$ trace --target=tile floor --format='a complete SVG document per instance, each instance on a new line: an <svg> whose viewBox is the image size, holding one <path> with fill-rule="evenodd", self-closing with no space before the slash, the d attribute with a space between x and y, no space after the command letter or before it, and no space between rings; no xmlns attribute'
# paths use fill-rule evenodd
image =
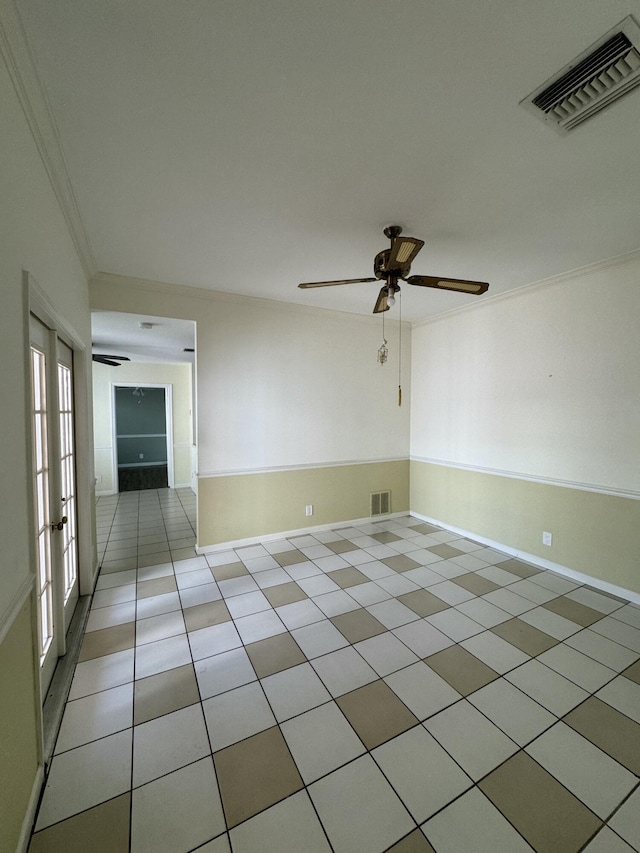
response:
<svg viewBox="0 0 640 853"><path fill-rule="evenodd" d="M81 651L30 846L31 853L50 851L107 853L383 853L516 853L520 851L622 853L640 849L640 608L407 516L196 556L194 549L194 499L190 492L161 490L98 499L97 513L103 562Z"/></svg>

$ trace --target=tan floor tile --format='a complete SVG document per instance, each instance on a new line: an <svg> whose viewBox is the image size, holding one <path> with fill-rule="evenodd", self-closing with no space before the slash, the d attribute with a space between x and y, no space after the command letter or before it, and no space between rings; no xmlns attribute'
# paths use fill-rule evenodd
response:
<svg viewBox="0 0 640 853"><path fill-rule="evenodd" d="M327 547L335 553L340 554L352 551L357 550L357 546L348 540L344 539L333 542L324 543Z"/></svg>
<svg viewBox="0 0 640 853"><path fill-rule="evenodd" d="M231 619L227 606L223 600L204 603L183 609L184 617L187 631L190 632L222 623Z"/></svg>
<svg viewBox="0 0 640 853"><path fill-rule="evenodd" d="M564 722L570 726L636 775L640 775L640 725L596 697L592 696L565 717Z"/></svg>
<svg viewBox="0 0 640 853"><path fill-rule="evenodd" d="M577 624L587 627L603 618L604 614L569 598L562 596L549 601L541 606Z"/></svg>
<svg viewBox="0 0 640 853"><path fill-rule="evenodd" d="M335 700L369 751L411 728L419 722L413 714L387 685L383 680L377 680L340 697Z"/></svg>
<svg viewBox="0 0 640 853"><path fill-rule="evenodd" d="M418 615L422 617L426 617L447 609L451 606L427 590L421 589L398 596L397 600L409 608Z"/></svg>
<svg viewBox="0 0 640 853"><path fill-rule="evenodd" d="M135 644L135 621L124 624L98 630L85 634L80 651L78 662L81 662L133 648Z"/></svg>
<svg viewBox="0 0 640 853"><path fill-rule="evenodd" d="M476 574L473 571L455 578L452 581L468 591L480 596L500 588L498 585L488 579Z"/></svg>
<svg viewBox="0 0 640 853"><path fill-rule="evenodd" d="M259 678L263 678L305 662L308 660L289 633L285 633L246 645L246 651Z"/></svg>
<svg viewBox="0 0 640 853"><path fill-rule="evenodd" d="M495 671L459 645L454 645L439 652L425 659L426 663L455 689L465 697L499 677Z"/></svg>
<svg viewBox="0 0 640 853"><path fill-rule="evenodd" d="M296 582L292 581L287 583L281 584L263 589L263 593L274 608L299 601L309 597Z"/></svg>
<svg viewBox="0 0 640 853"><path fill-rule="evenodd" d="M74 816L34 834L28 849L30 853L101 853L129 853L130 793L126 793Z"/></svg>
<svg viewBox="0 0 640 853"><path fill-rule="evenodd" d="M437 527L427 523L416 523L418 524L411 525L409 529L414 530L424 535L426 535L440 531Z"/></svg>
<svg viewBox="0 0 640 853"><path fill-rule="evenodd" d="M478 783L481 789L538 853L576 853L601 826L601 821L575 797L536 762L523 752L519 752Z"/></svg>
<svg viewBox="0 0 640 853"><path fill-rule="evenodd" d="M640 660L633 664L627 669L621 673L623 676L635 682L636 683L640 684Z"/></svg>
<svg viewBox="0 0 640 853"><path fill-rule="evenodd" d="M174 562L189 559L198 556L195 551L195 547L188 548L182 548L175 550L171 550L171 558Z"/></svg>
<svg viewBox="0 0 640 853"><path fill-rule="evenodd" d="M272 555L278 564L282 567L294 565L307 561L308 558L300 551L295 549Z"/></svg>
<svg viewBox="0 0 640 853"><path fill-rule="evenodd" d="M327 573L327 576L344 589L364 583L368 583L370 579L356 568L352 567L348 567Z"/></svg>
<svg viewBox="0 0 640 853"><path fill-rule="evenodd" d="M215 753L214 761L228 828L232 828L252 816L289 796L304 786L279 727L273 727Z"/></svg>
<svg viewBox="0 0 640 853"><path fill-rule="evenodd" d="M400 554L398 555L384 558L380 561L390 568L399 573L405 572L419 567L422 565L405 554Z"/></svg>
<svg viewBox="0 0 640 853"><path fill-rule="evenodd" d="M137 584L137 595L138 599L154 596L177 591L176 578L172 575L145 581L142 581Z"/></svg>
<svg viewBox="0 0 640 853"><path fill-rule="evenodd" d="M384 544L395 541L399 541L400 537L388 531L381 531L383 532L371 534L371 537L380 543Z"/></svg>
<svg viewBox="0 0 640 853"><path fill-rule="evenodd" d="M416 829L409 835L387 850L387 853L435 853L433 848L423 834L420 829Z"/></svg>
<svg viewBox="0 0 640 853"><path fill-rule="evenodd" d="M453 557L462 555L464 552L446 543L442 543L437 545L428 547L427 550L445 559L449 559Z"/></svg>
<svg viewBox="0 0 640 853"><path fill-rule="evenodd" d="M352 644L369 638L385 632L387 630L384 625L364 609L360 608L331 618L331 622L343 635Z"/></svg>
<svg viewBox="0 0 640 853"><path fill-rule="evenodd" d="M532 657L539 655L558 644L558 640L517 618L513 618L493 627L491 631L503 639Z"/></svg>
<svg viewBox="0 0 640 853"><path fill-rule="evenodd" d="M238 561L232 563L211 567L211 570L216 581L228 580L250 574L242 562Z"/></svg>
<svg viewBox="0 0 640 853"><path fill-rule="evenodd" d="M196 703L200 701L200 696L192 663L138 680L134 685L134 725L140 724Z"/></svg>
<svg viewBox="0 0 640 853"><path fill-rule="evenodd" d="M525 579L540 573L542 570L527 564L517 559L510 559L499 563L499 566L510 573L518 575L520 578Z"/></svg>
<svg viewBox="0 0 640 853"><path fill-rule="evenodd" d="M173 558L169 550L150 554L137 556L137 564L138 568L141 568L156 565L170 561Z"/></svg>

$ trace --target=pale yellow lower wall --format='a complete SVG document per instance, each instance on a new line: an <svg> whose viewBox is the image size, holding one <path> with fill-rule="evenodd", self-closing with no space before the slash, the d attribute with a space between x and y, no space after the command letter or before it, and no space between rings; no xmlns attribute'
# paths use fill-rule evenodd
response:
<svg viewBox="0 0 640 853"><path fill-rule="evenodd" d="M633 499L416 461L411 461L410 496L411 511L504 545L555 563L633 592L640 593L640 502ZM553 533L552 547L542 546L542 531Z"/></svg>
<svg viewBox="0 0 640 853"><path fill-rule="evenodd" d="M39 742L38 731L39 722L36 713L37 704L32 625L32 600L30 596L20 610L0 647L0 757L1 762L0 785L0 852L13 853L17 848L24 819L28 811L38 771Z"/></svg>
<svg viewBox="0 0 640 853"><path fill-rule="evenodd" d="M198 545L202 547L310 527L343 522L370 516L370 492L391 490L391 512L407 512L409 508L409 461L381 462L203 478L198 479ZM305 510L306 505L313 505L313 515L307 518Z"/></svg>

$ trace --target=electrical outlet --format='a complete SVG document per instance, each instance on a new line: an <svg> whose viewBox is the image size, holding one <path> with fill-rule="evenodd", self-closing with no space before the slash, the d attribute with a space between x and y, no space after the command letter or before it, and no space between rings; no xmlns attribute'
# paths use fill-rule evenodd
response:
<svg viewBox="0 0 640 853"><path fill-rule="evenodd" d="M542 535L542 541L543 545L547 546L551 546L552 544L552 533L544 531Z"/></svg>
<svg viewBox="0 0 640 853"><path fill-rule="evenodd" d="M144 455L143 453L139 453L139 459L142 460L144 459Z"/></svg>
<svg viewBox="0 0 640 853"><path fill-rule="evenodd" d="M313 514L313 505L306 505L306 516L312 516Z"/></svg>

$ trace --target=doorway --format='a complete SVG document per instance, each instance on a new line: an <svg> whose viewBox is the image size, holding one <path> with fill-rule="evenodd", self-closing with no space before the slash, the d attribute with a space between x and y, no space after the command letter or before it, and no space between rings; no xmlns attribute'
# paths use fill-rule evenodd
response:
<svg viewBox="0 0 640 853"><path fill-rule="evenodd" d="M58 660L65 652L65 638L78 598L77 490L74 409L73 351L57 334L32 314L29 322L31 387L32 472L34 491L34 514L37 612L38 616L38 646L42 695L46 694Z"/></svg>
<svg viewBox="0 0 640 853"><path fill-rule="evenodd" d="M171 385L153 385L137 386L131 383L113 384L114 442L118 492L137 491L170 487L174 487Z"/></svg>

